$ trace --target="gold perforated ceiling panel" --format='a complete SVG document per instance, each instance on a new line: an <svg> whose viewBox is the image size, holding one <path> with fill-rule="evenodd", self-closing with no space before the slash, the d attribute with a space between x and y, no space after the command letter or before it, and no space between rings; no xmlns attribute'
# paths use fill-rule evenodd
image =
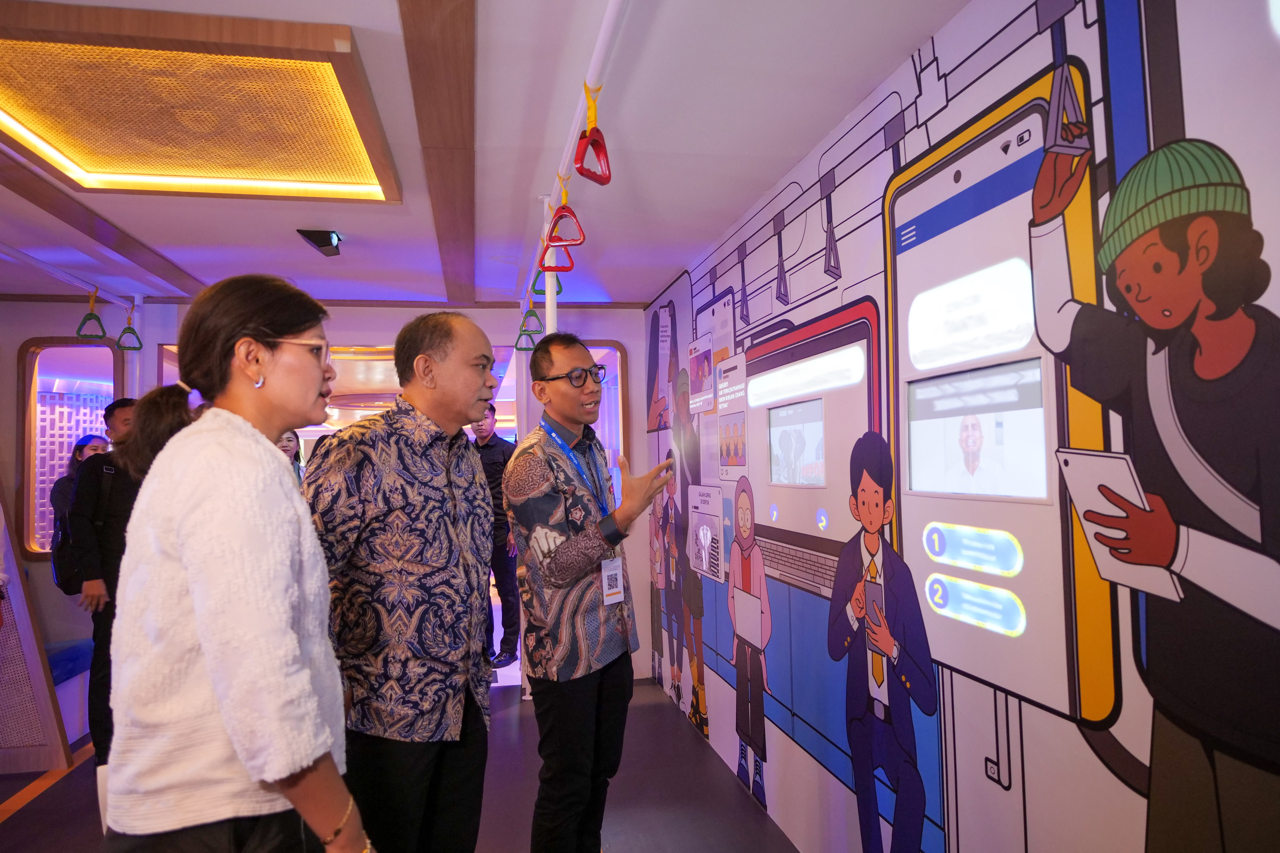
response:
<svg viewBox="0 0 1280 853"><path fill-rule="evenodd" d="M328 62L0 39L0 127L84 187L96 188L383 199L383 193L334 70Z"/></svg>

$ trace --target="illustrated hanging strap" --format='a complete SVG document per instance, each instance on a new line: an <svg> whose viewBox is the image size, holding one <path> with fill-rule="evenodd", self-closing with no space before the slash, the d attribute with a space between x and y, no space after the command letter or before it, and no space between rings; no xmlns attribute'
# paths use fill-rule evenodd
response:
<svg viewBox="0 0 1280 853"><path fill-rule="evenodd" d="M1157 352L1155 342L1150 342L1151 351L1148 356L1146 369L1149 403L1159 436L1166 452L1182 480L1212 512L1235 529L1255 542L1263 540L1259 507L1226 482L1197 452L1181 427L1174 405L1170 383L1167 347Z"/></svg>
<svg viewBox="0 0 1280 853"><path fill-rule="evenodd" d="M583 480L588 486L589 490L599 509L601 517L608 515L610 511L606 496L596 489L604 489L604 481L600 473L594 454L589 452L590 459L594 473L598 476L594 480L589 476L577 456L544 417L541 422L542 427L569 459Z"/></svg>

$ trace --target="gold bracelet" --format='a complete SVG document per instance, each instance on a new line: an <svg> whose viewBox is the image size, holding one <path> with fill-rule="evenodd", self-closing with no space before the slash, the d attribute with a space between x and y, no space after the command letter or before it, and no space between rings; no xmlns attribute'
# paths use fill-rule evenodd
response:
<svg viewBox="0 0 1280 853"><path fill-rule="evenodd" d="M341 821L339 825L332 835L327 838L322 840L322 845L327 847L333 843L341 834L349 818L354 806L354 797L350 795L348 805ZM362 852L367 853L367 851Z"/></svg>

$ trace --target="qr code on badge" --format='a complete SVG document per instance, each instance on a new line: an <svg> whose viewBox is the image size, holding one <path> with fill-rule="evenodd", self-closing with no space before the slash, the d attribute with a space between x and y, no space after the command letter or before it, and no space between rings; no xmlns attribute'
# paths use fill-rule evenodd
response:
<svg viewBox="0 0 1280 853"><path fill-rule="evenodd" d="M620 578L618 574L611 573L606 575L606 590L609 592L616 592L619 588Z"/></svg>

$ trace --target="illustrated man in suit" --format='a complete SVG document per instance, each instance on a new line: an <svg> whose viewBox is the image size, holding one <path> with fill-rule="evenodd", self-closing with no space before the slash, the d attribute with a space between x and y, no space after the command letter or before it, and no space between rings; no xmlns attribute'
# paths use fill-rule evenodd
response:
<svg viewBox="0 0 1280 853"><path fill-rule="evenodd" d="M868 432L856 442L850 457L851 494L849 512L863 527L840 553L831 601L828 637L830 657L838 662L847 655L846 722L864 853L882 853L878 800L874 772L879 766L895 792L891 853L917 853L920 849L925 809L925 792L919 771L911 705L912 700L926 716L936 713L937 691L931 655L911 571L881 534L893 518L895 507L892 497L893 461L887 443L878 433Z"/></svg>

